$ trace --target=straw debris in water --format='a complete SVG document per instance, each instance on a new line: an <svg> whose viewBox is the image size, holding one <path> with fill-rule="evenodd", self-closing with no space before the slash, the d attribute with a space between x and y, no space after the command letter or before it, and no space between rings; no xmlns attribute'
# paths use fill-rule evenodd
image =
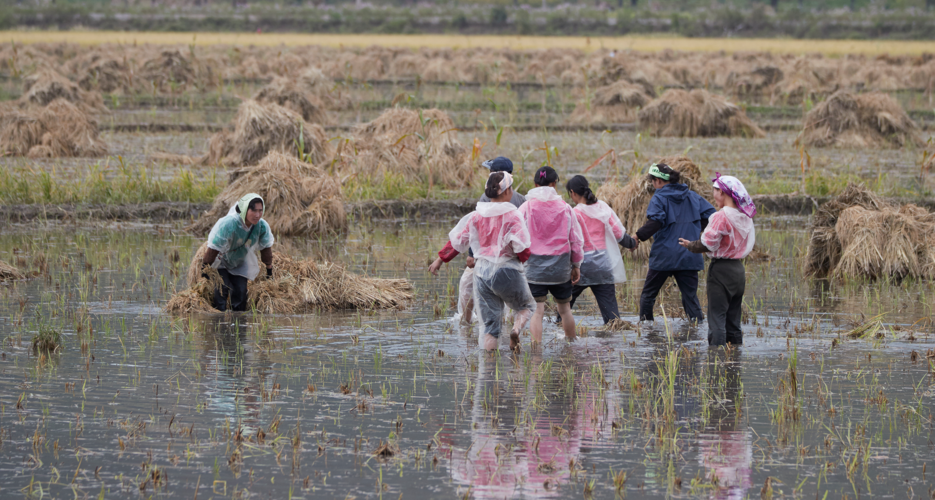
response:
<svg viewBox="0 0 935 500"><path fill-rule="evenodd" d="M0 260L0 282L15 280L20 280L25 279L26 276L15 267Z"/></svg>
<svg viewBox="0 0 935 500"><path fill-rule="evenodd" d="M908 116L895 99L882 92L874 92L863 94L856 94L846 91L839 91L809 111L805 118L804 127L796 143L814 147L879 148L902 147L908 145L922 146L923 142L918 125Z"/></svg>
<svg viewBox="0 0 935 500"><path fill-rule="evenodd" d="M328 309L383 309L400 307L412 299L412 284L406 279L385 279L365 277L348 272L344 267L338 264L310 259L296 260L274 250L273 257L274 274L272 278L261 277L248 283L248 306L262 313L301 313L321 308ZM166 305L166 311L173 314L186 314L194 312L218 312L211 304L215 284L201 277L202 258L207 245L203 244L194 257L188 272L190 288L176 293Z"/></svg>
<svg viewBox="0 0 935 500"><path fill-rule="evenodd" d="M765 137L765 132L749 119L743 109L722 97L700 89L689 91L677 89L670 89L659 98L651 102L639 112L639 128L646 130L653 136L692 137L735 136L756 138Z"/></svg>
<svg viewBox="0 0 935 500"><path fill-rule="evenodd" d="M215 199L211 209L187 229L197 234L206 234L218 219L226 215L231 207L245 194L253 192L261 195L266 204L263 216L275 236L298 235L314 235L344 232L347 222L339 182L320 168L279 152L271 152L257 165L236 170L231 173L231 182Z"/></svg>
<svg viewBox="0 0 935 500"><path fill-rule="evenodd" d="M603 184L595 193L598 198L604 201L615 211L629 233L633 233L646 222L646 212L651 198L654 193L654 189L646 174L640 173L624 186L611 182ZM681 182L706 198L711 194L702 188L705 186L700 169L693 163L691 159L683 155L661 158L655 161L668 165L681 174ZM652 240L641 243L633 255L637 258L642 259L648 258Z"/></svg>
<svg viewBox="0 0 935 500"><path fill-rule="evenodd" d="M426 181L431 185L452 189L471 187L478 171L471 163L469 151L456 139L456 128L450 117L443 111L432 109L418 111L400 108L386 109L377 119L354 128L352 141L342 143L338 150L337 168L345 173L380 180L387 171L402 176L407 180Z"/></svg>

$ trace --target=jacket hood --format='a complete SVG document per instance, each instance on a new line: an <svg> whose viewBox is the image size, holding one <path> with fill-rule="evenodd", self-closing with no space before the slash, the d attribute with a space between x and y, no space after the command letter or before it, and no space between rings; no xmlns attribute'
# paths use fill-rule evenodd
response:
<svg viewBox="0 0 935 500"><path fill-rule="evenodd" d="M683 184L668 184L655 191L657 195L664 197L676 203L680 203L688 198L690 191L687 185Z"/></svg>

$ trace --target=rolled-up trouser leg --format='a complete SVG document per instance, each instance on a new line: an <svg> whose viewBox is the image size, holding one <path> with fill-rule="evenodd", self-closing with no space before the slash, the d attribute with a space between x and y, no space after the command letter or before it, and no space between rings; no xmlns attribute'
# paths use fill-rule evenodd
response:
<svg viewBox="0 0 935 500"><path fill-rule="evenodd" d="M473 292L474 284L474 273L472 268L465 268L459 283L459 287L458 314L462 321L470 322L474 306L474 296Z"/></svg>
<svg viewBox="0 0 935 500"><path fill-rule="evenodd" d="M616 289L614 284L600 284L598 285L591 285L591 291L594 296L600 311L604 324L606 324L615 319L619 319L620 316L616 296Z"/></svg>
<svg viewBox="0 0 935 500"><path fill-rule="evenodd" d="M222 279L223 284L215 290L214 297L214 307L220 311L246 311L248 278L229 273L226 269L218 269L218 272Z"/></svg>
<svg viewBox="0 0 935 500"><path fill-rule="evenodd" d="M674 271L672 273L675 278L680 291L683 308L690 320L700 322L705 318L697 296L698 280L698 271Z"/></svg>
<svg viewBox="0 0 935 500"><path fill-rule="evenodd" d="M498 270L491 281L491 287L494 291L503 301L508 306L514 311L513 316L514 320L513 331L519 333L524 329L535 311L536 304L528 285L524 273L515 269L504 268Z"/></svg>
<svg viewBox="0 0 935 500"><path fill-rule="evenodd" d="M484 333L488 334L496 338L499 338L502 326L503 300L494 290L490 283L475 273L474 278L474 295L480 317L480 324ZM496 279L496 273L493 278Z"/></svg>
<svg viewBox="0 0 935 500"><path fill-rule="evenodd" d="M742 262L738 260L728 260L714 259L709 266L707 281L709 341L709 345L723 345L728 342L735 344L742 344L741 316L743 295L745 287L745 270Z"/></svg>
<svg viewBox="0 0 935 500"><path fill-rule="evenodd" d="M653 310L657 295L668 278L672 273L665 271L657 271L652 269L648 269L641 294L640 301L639 319L652 321L654 318Z"/></svg>

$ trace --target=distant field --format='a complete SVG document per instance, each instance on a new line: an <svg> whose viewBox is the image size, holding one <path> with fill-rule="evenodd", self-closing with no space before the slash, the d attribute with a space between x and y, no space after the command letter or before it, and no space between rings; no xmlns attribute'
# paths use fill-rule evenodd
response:
<svg viewBox="0 0 935 500"><path fill-rule="evenodd" d="M109 43L134 44L185 44L210 45L219 44L242 45L279 45L368 46L372 45L406 47L447 47L456 48L485 47L523 49L552 48L573 48L587 51L603 48L620 50L657 51L668 49L683 51L761 51L779 53L822 53L828 55L863 54L918 54L935 51L933 42L909 41L765 39L721 38L630 37L554 37L431 35L373 35L217 33L123 32L91 31L0 31L0 40L23 43L66 42L90 45Z"/></svg>

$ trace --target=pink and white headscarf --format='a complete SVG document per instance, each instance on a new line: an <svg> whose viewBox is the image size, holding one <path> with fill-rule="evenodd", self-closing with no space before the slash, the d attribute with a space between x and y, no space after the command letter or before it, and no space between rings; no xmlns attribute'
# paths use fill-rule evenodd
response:
<svg viewBox="0 0 935 500"><path fill-rule="evenodd" d="M512 186L513 182L513 175L507 172L503 172L503 178L499 184L498 196L504 192Z"/></svg>
<svg viewBox="0 0 935 500"><path fill-rule="evenodd" d="M741 181L735 177L731 176L723 176L717 171L716 178L712 180L714 187L731 196L735 203L739 211L751 218L756 215L756 207Z"/></svg>

